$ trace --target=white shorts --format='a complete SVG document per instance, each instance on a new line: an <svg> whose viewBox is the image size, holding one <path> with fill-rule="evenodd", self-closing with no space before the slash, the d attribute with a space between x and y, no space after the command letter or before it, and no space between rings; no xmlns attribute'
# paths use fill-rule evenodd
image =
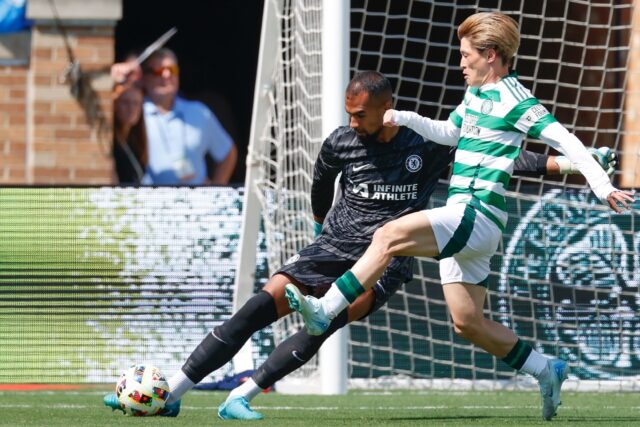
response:
<svg viewBox="0 0 640 427"><path fill-rule="evenodd" d="M495 223L483 214L464 202L424 211L429 219L436 239L439 252L439 267L442 284L461 282L486 286L490 268L490 260L496 251L501 238L502 232Z"/></svg>

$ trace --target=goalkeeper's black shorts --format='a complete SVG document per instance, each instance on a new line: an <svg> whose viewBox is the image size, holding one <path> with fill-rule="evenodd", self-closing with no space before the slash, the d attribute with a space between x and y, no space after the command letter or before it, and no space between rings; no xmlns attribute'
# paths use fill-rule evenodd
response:
<svg viewBox="0 0 640 427"><path fill-rule="evenodd" d="M320 298L325 294L333 282L355 264L354 260L344 258L328 251L316 243L312 243L304 248L297 254L292 257L278 270L273 274L284 274L298 284L306 286L308 294ZM413 257L394 257L391 263L374 287L376 297L373 312L386 303L390 296L394 294L403 284L412 279L413 263Z"/></svg>

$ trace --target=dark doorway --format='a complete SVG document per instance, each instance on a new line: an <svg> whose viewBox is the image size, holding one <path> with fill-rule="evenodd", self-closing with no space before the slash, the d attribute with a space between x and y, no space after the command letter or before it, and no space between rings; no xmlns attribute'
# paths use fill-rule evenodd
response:
<svg viewBox="0 0 640 427"><path fill-rule="evenodd" d="M179 31L166 45L176 52L181 68L180 81L181 93L186 98L199 100L208 105L235 141L239 151L238 164L231 183L244 183L245 163L250 128L254 86L261 28L263 0L217 0L213 1L191 0L123 0L123 16L116 26L115 39L116 59L120 60L133 51L140 51L174 25Z"/></svg>

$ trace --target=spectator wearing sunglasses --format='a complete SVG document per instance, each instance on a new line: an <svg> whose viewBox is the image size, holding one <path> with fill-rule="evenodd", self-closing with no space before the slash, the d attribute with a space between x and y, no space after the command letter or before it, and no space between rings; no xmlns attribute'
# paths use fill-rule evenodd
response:
<svg viewBox="0 0 640 427"><path fill-rule="evenodd" d="M234 170L237 159L237 150L231 138L211 111L202 102L187 100L178 96L179 82L179 68L177 58L171 50L164 48L152 54L142 65L142 82L145 94L143 108L148 140L148 162L144 182L156 185L178 185L227 184ZM208 152L216 164L212 179L208 178L205 156Z"/></svg>

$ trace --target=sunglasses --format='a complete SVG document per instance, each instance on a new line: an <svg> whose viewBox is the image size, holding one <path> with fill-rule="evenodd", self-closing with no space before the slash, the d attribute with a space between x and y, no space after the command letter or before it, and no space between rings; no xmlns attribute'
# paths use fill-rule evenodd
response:
<svg viewBox="0 0 640 427"><path fill-rule="evenodd" d="M145 74L150 74L158 77L163 76L165 70L168 70L170 75L173 76L178 76L179 74L179 68L177 64L172 64L174 65L164 66L154 69L147 69L145 70Z"/></svg>

